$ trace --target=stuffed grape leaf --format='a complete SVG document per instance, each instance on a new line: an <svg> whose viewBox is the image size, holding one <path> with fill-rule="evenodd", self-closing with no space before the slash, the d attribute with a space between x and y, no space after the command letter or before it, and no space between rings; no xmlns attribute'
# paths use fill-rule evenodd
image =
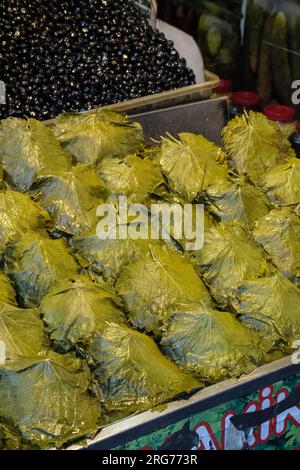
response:
<svg viewBox="0 0 300 470"><path fill-rule="evenodd" d="M107 197L107 189L105 184L89 166L84 164L75 166L71 171L43 177L39 178L32 187L31 194L33 198L37 201L46 209L53 219L56 230L72 235L78 235L83 231L88 229L97 220L96 213L96 209Z"/></svg>
<svg viewBox="0 0 300 470"><path fill-rule="evenodd" d="M265 176L263 182L263 188L271 202L280 207L300 204L300 159L293 158L288 161L271 169Z"/></svg>
<svg viewBox="0 0 300 470"><path fill-rule="evenodd" d="M51 174L55 173L59 170L66 171L70 168L71 163L68 155L62 148L51 130L40 122L33 119L25 120L17 118L10 118L0 122L0 160L3 164L6 181L11 185L18 190L28 190L34 182L38 176Z"/></svg>
<svg viewBox="0 0 300 470"><path fill-rule="evenodd" d="M252 280L241 285L237 291L234 306L237 312L241 315L240 319L254 330L258 331L261 336L263 345L266 351L270 351L275 348L281 348L291 353L293 341L300 339L300 290L286 278L282 275L278 273L270 277Z"/></svg>
<svg viewBox="0 0 300 470"><path fill-rule="evenodd" d="M158 145L153 145L153 143L152 141L152 145L147 145L142 148L139 152L138 155L142 158L146 158L150 160L159 160L160 152L160 146Z"/></svg>
<svg viewBox="0 0 300 470"><path fill-rule="evenodd" d="M121 301L112 288L104 284L101 285L92 283L87 276L79 276L74 282L66 280L59 283L46 295L41 304L41 312L51 338L62 350L67 351L75 345L88 343L90 339L95 333L101 329L105 321L109 321L118 323L125 321L125 317L122 311L121 305Z"/></svg>
<svg viewBox="0 0 300 470"><path fill-rule="evenodd" d="M196 304L180 306L174 313L163 336L162 343L163 349L169 359L173 361L185 371L195 373L207 382L213 383L251 371L261 363L262 356L257 347L257 338L251 330L236 319L231 313L218 311Z"/></svg>
<svg viewBox="0 0 300 470"><path fill-rule="evenodd" d="M161 326L168 321L170 313L176 305L183 303L198 302L207 305L212 305L212 300L206 288L192 266L186 259L176 252L169 250L165 247L155 246L151 246L149 252L146 257L131 264L123 270L116 284L117 291L122 298L129 315L129 319L136 328L143 329L158 335Z"/></svg>
<svg viewBox="0 0 300 470"><path fill-rule="evenodd" d="M132 202L143 202L146 197L157 189L157 187L163 183L163 178L160 171L159 164L155 161L140 158L135 155L131 155L121 160L116 158L103 160L98 167L98 173L101 177L106 182L111 193L126 195Z"/></svg>
<svg viewBox="0 0 300 470"><path fill-rule="evenodd" d="M256 224L253 234L256 241L263 247L270 257L273 263L284 275L297 284L300 284L300 218L293 212L287 208L272 210L268 215L259 220Z"/></svg>
<svg viewBox="0 0 300 470"><path fill-rule="evenodd" d="M4 171L3 166L0 162L0 189L1 189L5 188L5 184L3 180L4 180Z"/></svg>
<svg viewBox="0 0 300 470"><path fill-rule="evenodd" d="M105 328L100 335L96 335L88 350L93 361L95 370L94 374L98 384L102 403L108 411L124 409L128 413L145 410L176 397L184 392L190 392L201 387L200 383L192 377L182 372L173 364L163 356L153 339L124 325L113 323L107 323Z"/></svg>
<svg viewBox="0 0 300 470"><path fill-rule="evenodd" d="M4 252L7 245L15 241L18 237L22 236L31 231L38 230L50 226L50 218L47 212L42 209L38 204L32 201L28 195L15 191L7 190L0 192L0 252Z"/></svg>
<svg viewBox="0 0 300 470"><path fill-rule="evenodd" d="M268 266L265 260L261 249L257 247L246 231L237 223L227 222L222 222L217 226L213 227L206 232L204 247L200 251L194 252L196 268L201 274L205 282L209 287L212 295L219 304L228 304L235 289L245 280L265 275L268 271Z"/></svg>
<svg viewBox="0 0 300 470"><path fill-rule="evenodd" d="M232 167L236 169L241 175L247 174L252 181L257 184L261 183L264 173L274 166L295 155L289 142L282 132L277 124L270 121L261 113L252 112L239 116L231 120L223 130L224 151Z"/></svg>
<svg viewBox="0 0 300 470"><path fill-rule="evenodd" d="M114 238L100 239L97 235L97 224L80 236L74 238L71 243L79 263L83 268L92 269L95 273L102 274L106 280L115 280L120 274L123 268L133 262L144 257L148 251L149 247L149 241L142 239L132 239L128 237L127 239ZM122 227L121 223L117 228Z"/></svg>
<svg viewBox="0 0 300 470"><path fill-rule="evenodd" d="M214 224L213 220L209 214L205 211L203 206L196 204L187 203L177 195L165 192L158 196L158 194L153 195L147 203L151 208L151 225L154 224L159 227L162 236L160 237L166 242L169 240L182 251L183 250L192 251L191 244L195 245L195 242L199 240L203 241L205 232Z"/></svg>
<svg viewBox="0 0 300 470"><path fill-rule="evenodd" d="M14 289L10 281L6 275L4 273L0 272L0 302L4 304L16 305L16 298Z"/></svg>
<svg viewBox="0 0 300 470"><path fill-rule="evenodd" d="M180 140L175 140L172 136L162 140L161 147L160 163L162 171L165 176L172 191L178 194L184 199L189 202L194 201L201 193L218 180L222 180L226 178L227 174L227 168L219 163L223 159L221 149L201 136L188 133L181 133L179 136Z"/></svg>
<svg viewBox="0 0 300 470"><path fill-rule="evenodd" d="M69 254L65 243L62 239L56 240L48 239L36 233L32 233L23 237L8 249L5 255L6 267L6 271L8 275L14 282L20 301L24 307L31 307L38 306L44 296L56 281L64 279L72 279L77 273L77 265L73 257Z"/></svg>
<svg viewBox="0 0 300 470"><path fill-rule="evenodd" d="M16 431L24 443L28 442L42 449L53 447L60 447L67 442L95 434L97 427L100 410L96 400L89 393L89 376L79 360L70 355L60 355L50 351L46 356L29 359L23 369L16 371L0 369L0 419L7 427Z"/></svg>
<svg viewBox="0 0 300 470"><path fill-rule="evenodd" d="M0 367L12 369L19 367L23 359L37 356L44 348L44 337L43 324L39 317L39 309L26 309L24 310L4 303L0 303L0 341L4 347L5 361L0 362Z"/></svg>
<svg viewBox="0 0 300 470"><path fill-rule="evenodd" d="M9 430L6 426L1 423L0 424L0 450L21 450L22 448L22 444L19 436L18 436L13 432Z"/></svg>
<svg viewBox="0 0 300 470"><path fill-rule="evenodd" d="M143 143L143 132L140 124L132 122L125 116L108 110L101 109L93 113L78 114L74 113L65 113L56 118L53 124L53 129L55 134L64 147L75 157L78 162L85 163L96 164L103 159L109 157L116 157L120 158L136 152Z"/></svg>
<svg viewBox="0 0 300 470"><path fill-rule="evenodd" d="M207 189L205 195L205 200L209 212L218 219L224 221L238 222L250 230L253 226L255 221L268 214L271 208L270 203L262 191L262 190L242 179L236 182L223 181L218 182Z"/></svg>

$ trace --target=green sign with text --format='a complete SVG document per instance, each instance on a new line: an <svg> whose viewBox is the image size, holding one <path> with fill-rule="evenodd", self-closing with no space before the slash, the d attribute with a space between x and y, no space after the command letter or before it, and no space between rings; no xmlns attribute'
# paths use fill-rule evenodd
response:
<svg viewBox="0 0 300 470"><path fill-rule="evenodd" d="M296 375L264 387L251 394L233 400L170 425L118 447L118 450L229 450L289 450L300 449L300 402L299 397L300 375ZM239 419L243 426L234 427L235 419ZM253 417L257 417L259 424L253 424ZM265 422L263 416L268 416Z"/></svg>

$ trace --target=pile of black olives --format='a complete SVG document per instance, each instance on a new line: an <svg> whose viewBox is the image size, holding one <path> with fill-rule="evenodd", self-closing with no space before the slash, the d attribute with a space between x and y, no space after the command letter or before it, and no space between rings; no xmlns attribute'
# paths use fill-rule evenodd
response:
<svg viewBox="0 0 300 470"><path fill-rule="evenodd" d="M1 0L0 9L0 79L6 84L7 94L7 105L0 108L1 118L12 116L48 119L62 112L87 110L104 105L135 98L193 84L195 80L193 72L187 68L185 60L180 58L172 43L166 39L164 35L150 27L147 20L131 0L50 0Z"/></svg>

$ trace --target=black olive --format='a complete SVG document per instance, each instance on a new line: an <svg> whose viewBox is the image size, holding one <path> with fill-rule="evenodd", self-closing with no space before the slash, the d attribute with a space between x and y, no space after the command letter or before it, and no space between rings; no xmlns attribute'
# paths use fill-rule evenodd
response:
<svg viewBox="0 0 300 470"><path fill-rule="evenodd" d="M167 40L161 32L152 29L132 0L90 0L83 2L72 0L52 0L48 3L43 0L1 0L0 9L0 42L1 80L5 80L7 87L7 105L0 108L0 117L6 117L10 115L35 117L39 119L48 119L64 111L80 111L149 94L162 92L171 88L186 86L195 82L194 73L186 67L186 61L180 58L172 42Z"/></svg>

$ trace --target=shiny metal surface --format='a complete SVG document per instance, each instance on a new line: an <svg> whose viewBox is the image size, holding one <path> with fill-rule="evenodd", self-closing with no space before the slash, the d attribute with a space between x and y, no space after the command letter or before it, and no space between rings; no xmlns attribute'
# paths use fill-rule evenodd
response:
<svg viewBox="0 0 300 470"><path fill-rule="evenodd" d="M228 118L228 103L226 98L218 98L167 108L162 110L158 110L145 113L131 115L132 119L139 122L142 126L145 134L146 142L151 143L151 140L159 140L167 131L175 137L181 132L188 132L201 134L208 139L219 145L221 144L221 132Z"/></svg>

